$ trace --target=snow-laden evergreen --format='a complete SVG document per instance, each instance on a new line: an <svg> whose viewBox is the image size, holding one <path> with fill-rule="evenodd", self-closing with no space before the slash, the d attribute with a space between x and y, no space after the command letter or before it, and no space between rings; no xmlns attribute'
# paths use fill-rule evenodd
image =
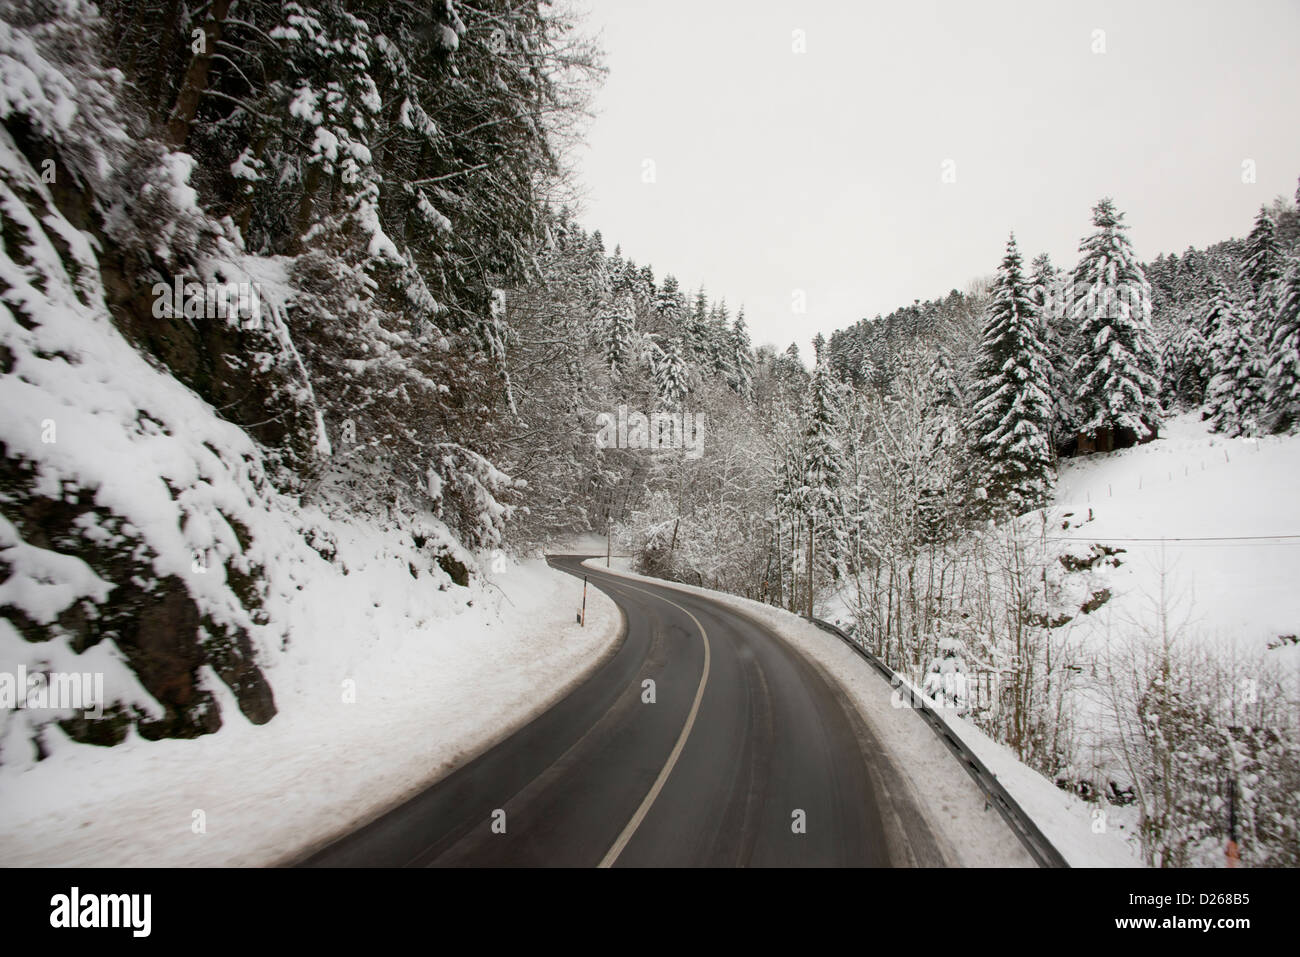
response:
<svg viewBox="0 0 1300 957"><path fill-rule="evenodd" d="M669 341L662 345L654 344L651 351L651 372L659 400L667 407L674 408L681 402L688 390L688 368L681 354L680 347L676 341Z"/></svg>
<svg viewBox="0 0 1300 957"><path fill-rule="evenodd" d="M1262 206L1246 242L1245 256L1241 265L1241 277L1249 284L1254 301L1258 303L1257 312L1269 310L1270 291L1282 275L1283 256L1275 224L1267 208Z"/></svg>
<svg viewBox="0 0 1300 957"><path fill-rule="evenodd" d="M822 515L838 513L838 493L843 471L842 452L838 436L842 426L842 410L836 383L824 362L816 366L811 376L807 397L807 416L803 460L803 499L808 512Z"/></svg>
<svg viewBox="0 0 1300 957"><path fill-rule="evenodd" d="M1023 275L1020 255L1012 234L995 280L979 354L977 390L971 429L977 451L984 456L984 485L995 511L1006 509L1019 512L1039 507L1050 496L1054 479L1054 457L1051 439L1051 368L1043 347L1039 313Z"/></svg>
<svg viewBox="0 0 1300 957"><path fill-rule="evenodd" d="M742 307L738 313L728 336L729 360L727 367L729 371L729 383L738 394L747 398L752 395L754 370L755 366L751 343Z"/></svg>
<svg viewBox="0 0 1300 957"><path fill-rule="evenodd" d="M1276 285L1276 311L1267 330L1267 415L1273 431L1288 431L1300 425L1300 258L1293 257L1289 262L1285 273Z"/></svg>
<svg viewBox="0 0 1300 957"><path fill-rule="evenodd" d="M1124 233L1128 228L1108 197L1093 207L1093 224L1097 230L1080 244L1081 258L1074 272L1070 316L1078 325L1078 342L1081 352L1073 368L1079 432L1090 437L1120 438L1127 435L1143 440L1157 428L1162 414L1159 402L1160 364L1151 326L1151 290L1142 267Z"/></svg>
<svg viewBox="0 0 1300 957"><path fill-rule="evenodd" d="M616 376L623 376L629 371L632 362L634 327L634 308L630 295L624 294L615 305L614 309L603 321L602 331L605 341L605 353L610 372Z"/></svg>
<svg viewBox="0 0 1300 957"><path fill-rule="evenodd" d="M1030 294L1034 304L1043 346L1048 361L1049 381L1049 393L1052 411L1052 438L1054 445L1060 445L1074 430L1076 414L1073 398L1071 335L1065 323L1065 312L1062 306L1061 273L1052 263L1048 253L1041 253L1033 259L1030 265Z"/></svg>
<svg viewBox="0 0 1300 957"><path fill-rule="evenodd" d="M1247 305L1239 303L1229 294L1221 299L1221 307L1215 310L1216 318L1214 337L1210 344L1210 360L1213 371L1207 387L1205 414L1216 430L1229 436L1254 435L1260 431L1260 417L1264 409L1265 389L1263 352L1255 331L1255 320Z"/></svg>
<svg viewBox="0 0 1300 957"><path fill-rule="evenodd" d="M1199 326L1208 346L1208 363L1206 367L1205 416L1217 431L1232 436L1252 436L1260 430L1260 417L1264 411L1265 387L1264 351L1256 334L1256 320L1248 303L1242 303L1225 282L1213 280L1213 296L1205 310Z"/></svg>

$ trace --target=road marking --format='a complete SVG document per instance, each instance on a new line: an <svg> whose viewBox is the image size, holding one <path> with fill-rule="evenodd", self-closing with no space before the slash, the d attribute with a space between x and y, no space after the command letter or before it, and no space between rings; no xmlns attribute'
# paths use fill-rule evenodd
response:
<svg viewBox="0 0 1300 957"><path fill-rule="evenodd" d="M689 736L695 722L710 671L711 651L706 630L693 614L677 603L645 589L621 582L620 586L632 589L662 600L677 608L689 617L699 629L703 640L705 653L703 671L691 709L677 741L665 764L651 788L633 816L609 850L598 864L599 868L610 868L622 852L649 811L672 771Z"/></svg>

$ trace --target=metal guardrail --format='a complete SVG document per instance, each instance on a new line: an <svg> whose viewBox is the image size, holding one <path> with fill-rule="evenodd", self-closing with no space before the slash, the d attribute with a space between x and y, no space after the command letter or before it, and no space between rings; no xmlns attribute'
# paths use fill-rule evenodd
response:
<svg viewBox="0 0 1300 957"><path fill-rule="evenodd" d="M821 629L839 637L887 679L893 688L907 688L911 705L946 745L975 781L989 804L995 807L1030 855L1042 867L1070 867L1062 855L977 756L952 731L945 720L932 709L911 683L903 679L861 644L837 626L814 617L811 622Z"/></svg>

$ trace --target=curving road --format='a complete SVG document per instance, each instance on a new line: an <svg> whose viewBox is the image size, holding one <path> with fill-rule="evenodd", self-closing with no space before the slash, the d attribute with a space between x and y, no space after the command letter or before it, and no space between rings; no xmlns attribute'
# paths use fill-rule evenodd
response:
<svg viewBox="0 0 1300 957"><path fill-rule="evenodd" d="M402 805L301 862L309 866L870 866L944 863L926 825L911 809L881 806L891 770L870 733L835 683L769 630L706 597L581 567L582 556L554 556L550 564L575 576L585 575L616 602L626 618L626 634L618 646L576 690L523 728Z"/></svg>

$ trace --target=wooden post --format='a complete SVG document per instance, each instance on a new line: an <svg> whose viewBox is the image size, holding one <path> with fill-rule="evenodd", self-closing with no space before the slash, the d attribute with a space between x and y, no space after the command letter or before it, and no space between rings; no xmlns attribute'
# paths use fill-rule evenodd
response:
<svg viewBox="0 0 1300 957"><path fill-rule="evenodd" d="M611 532L612 522L609 511L607 514L607 568L610 568L611 548Z"/></svg>
<svg viewBox="0 0 1300 957"><path fill-rule="evenodd" d="M580 624L585 628L585 609L587 589L587 576L584 574L584 584L583 593L582 608Z"/></svg>

